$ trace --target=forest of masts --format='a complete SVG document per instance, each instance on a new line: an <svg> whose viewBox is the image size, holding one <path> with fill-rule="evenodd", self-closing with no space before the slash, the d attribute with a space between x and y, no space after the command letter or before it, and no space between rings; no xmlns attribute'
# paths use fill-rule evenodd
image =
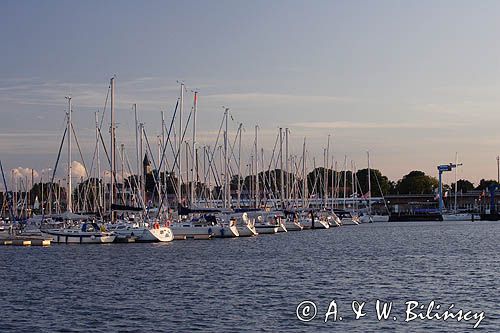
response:
<svg viewBox="0 0 500 333"><path fill-rule="evenodd" d="M244 154L242 148L243 134L245 130L243 123L229 122L229 118L233 119L229 109L225 107L218 132L211 145L198 146L196 133L197 125L198 91L193 92L193 103L189 112L185 113L185 84L180 82L180 94L169 122L165 121L165 113L161 111L161 134L156 137L156 142L150 142L144 123L138 121L137 104L133 105L135 120L135 138L134 156L129 156L123 142L117 147L114 108L114 91L115 79L111 78L102 114L95 112L95 141L91 160L86 162L80 146L72 119L71 97L67 97L66 128L62 136L54 169L50 168L45 180L43 172L36 181L34 176L15 177L12 171L9 191L14 214L21 218L36 213L51 214L65 212L94 213L100 216L109 216L113 204L140 207L146 209L157 208L166 213L176 209L178 204L189 207L250 208L274 207L281 209L305 208L313 205L324 208L344 206L354 198L368 198L369 181L374 195L380 195L379 170L370 170L368 152L366 168L357 171L355 161L349 161L346 155L340 163L331 156L330 135L326 138L326 143L321 160L309 156L306 138L303 139L300 155L289 153L289 128L279 128L271 151L259 145L259 126L252 128L253 141L250 153ZM79 178L77 186L72 186L72 144L76 144L79 159L85 170L85 176ZM102 129L105 119L108 100L110 100L109 145L105 140ZM66 144L67 177L54 178L64 156L63 148ZM2 217L9 207L7 196L0 193L2 197ZM68 197L68 188L72 194Z"/></svg>

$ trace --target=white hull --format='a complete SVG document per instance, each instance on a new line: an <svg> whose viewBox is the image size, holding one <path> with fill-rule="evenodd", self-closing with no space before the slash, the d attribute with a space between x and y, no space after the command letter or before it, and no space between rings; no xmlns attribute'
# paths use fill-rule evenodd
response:
<svg viewBox="0 0 500 333"><path fill-rule="evenodd" d="M327 221L319 220L315 219L314 224L314 229L329 229L330 227L329 223L325 222ZM300 223L304 228L305 229L313 229L313 226L312 221L309 217L308 219L301 221Z"/></svg>
<svg viewBox="0 0 500 333"><path fill-rule="evenodd" d="M239 237L247 237L259 235L255 228L247 225L238 225L237 228L239 235Z"/></svg>
<svg viewBox="0 0 500 333"><path fill-rule="evenodd" d="M278 231L276 232L286 232L288 231L286 227L285 223L281 222L279 224Z"/></svg>
<svg viewBox="0 0 500 333"><path fill-rule="evenodd" d="M170 228L173 233L174 237L186 237L188 238L196 236L206 235L211 237L215 235L216 230L216 226L196 226L189 224L179 224L175 223Z"/></svg>
<svg viewBox="0 0 500 333"><path fill-rule="evenodd" d="M237 237L239 236L239 232L237 227L235 226L213 226L214 232L214 237L221 238L226 238Z"/></svg>
<svg viewBox="0 0 500 333"><path fill-rule="evenodd" d="M173 240L173 233L169 227L163 226L157 226L152 228L136 226L118 226L115 228L111 227L109 230L113 231L116 235L116 239L135 239L136 242L168 242Z"/></svg>
<svg viewBox="0 0 500 333"><path fill-rule="evenodd" d="M303 230L303 226L301 226L298 222L286 221L285 224L286 229L289 231L299 231Z"/></svg>
<svg viewBox="0 0 500 333"><path fill-rule="evenodd" d="M357 219L355 218L345 217L341 219L341 221L343 226L352 225L358 225L359 223Z"/></svg>
<svg viewBox="0 0 500 333"><path fill-rule="evenodd" d="M458 213L456 214L442 214L443 220L444 221L472 221L473 216L472 215L474 214L468 213ZM480 216L476 214L474 216L475 221L476 220L480 220Z"/></svg>
<svg viewBox="0 0 500 333"><path fill-rule="evenodd" d="M258 234L274 234L278 232L279 227L277 226L269 225L265 225L261 224L261 225L256 224L255 227L256 230Z"/></svg>
<svg viewBox="0 0 500 333"><path fill-rule="evenodd" d="M341 221L339 217L335 215L333 215L328 217L328 222L331 228L332 227L336 227L341 226Z"/></svg>
<svg viewBox="0 0 500 333"><path fill-rule="evenodd" d="M360 217L360 221L363 223L380 222L388 222L389 220L389 216L387 215L364 215Z"/></svg>
<svg viewBox="0 0 500 333"><path fill-rule="evenodd" d="M53 243L78 244L87 244L110 243L114 241L116 236L115 234L106 232L84 232L80 231L74 232L66 230L55 230L45 230L41 232L44 237L51 239Z"/></svg>
<svg viewBox="0 0 500 333"><path fill-rule="evenodd" d="M161 227L154 229L156 228L150 229L145 229L143 233L140 237L138 237L137 241L142 242L168 242L173 241L174 237L172 230L168 227L161 226Z"/></svg>

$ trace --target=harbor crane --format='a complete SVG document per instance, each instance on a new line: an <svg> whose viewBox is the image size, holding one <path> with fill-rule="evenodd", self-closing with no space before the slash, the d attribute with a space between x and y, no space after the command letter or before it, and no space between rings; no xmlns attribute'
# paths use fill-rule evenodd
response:
<svg viewBox="0 0 500 333"><path fill-rule="evenodd" d="M444 206L442 188L442 173L444 172L451 171L455 168L464 164L460 163L454 164L450 163L448 164L440 165L437 167L439 174L439 202L439 213L442 214L443 208ZM457 190L455 187L455 191Z"/></svg>

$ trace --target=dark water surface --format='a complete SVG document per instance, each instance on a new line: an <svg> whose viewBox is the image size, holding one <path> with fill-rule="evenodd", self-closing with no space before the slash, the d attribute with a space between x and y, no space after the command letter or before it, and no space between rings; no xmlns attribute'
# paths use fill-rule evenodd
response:
<svg viewBox="0 0 500 333"><path fill-rule="evenodd" d="M405 322L405 302L415 300L426 306L433 300L441 306L441 313L454 303L453 311L484 311L484 317L477 330L485 332L500 332L500 222L403 222L399 223L383 223L246 238L203 241L177 241L161 244L61 245L46 248L0 247L0 332L196 332L226 332L379 331L387 329L412 332L472 331L476 320L416 320ZM316 319L302 323L296 316L297 305L305 300L313 301L318 309ZM389 320L377 321L375 309L376 300L393 303ZM364 308L365 316L356 321L351 306L352 300L366 303ZM341 319L324 321L328 307L334 299Z"/></svg>

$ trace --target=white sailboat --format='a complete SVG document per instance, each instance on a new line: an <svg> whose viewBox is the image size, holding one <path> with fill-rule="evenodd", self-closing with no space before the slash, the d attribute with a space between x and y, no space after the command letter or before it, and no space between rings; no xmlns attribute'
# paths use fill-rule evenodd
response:
<svg viewBox="0 0 500 333"><path fill-rule="evenodd" d="M107 232L104 227L99 227L97 223L93 222L85 222L78 228L46 229L42 229L41 232L42 236L52 240L54 243L77 244L81 244L112 243L115 239L116 235L112 232Z"/></svg>
<svg viewBox="0 0 500 333"><path fill-rule="evenodd" d="M299 223L303 226L304 229L329 229L330 225L327 220L326 216L319 216L315 213L314 212L310 212L310 213L305 212L300 215Z"/></svg>
<svg viewBox="0 0 500 333"><path fill-rule="evenodd" d="M247 213L245 212L241 214L241 217L236 215L236 216L232 215L232 220L233 218L236 222L236 226L240 237L256 236L258 233L255 227L255 220L249 218Z"/></svg>
<svg viewBox="0 0 500 333"><path fill-rule="evenodd" d="M371 178L370 157L369 152L367 152L368 168L368 193L365 195L368 196L368 212L363 214L364 215L359 216L359 221L362 223L384 222L388 222L389 220L389 215L387 215L373 214L372 209L372 202L371 197L372 199L371 188ZM380 191L382 193L381 188Z"/></svg>

